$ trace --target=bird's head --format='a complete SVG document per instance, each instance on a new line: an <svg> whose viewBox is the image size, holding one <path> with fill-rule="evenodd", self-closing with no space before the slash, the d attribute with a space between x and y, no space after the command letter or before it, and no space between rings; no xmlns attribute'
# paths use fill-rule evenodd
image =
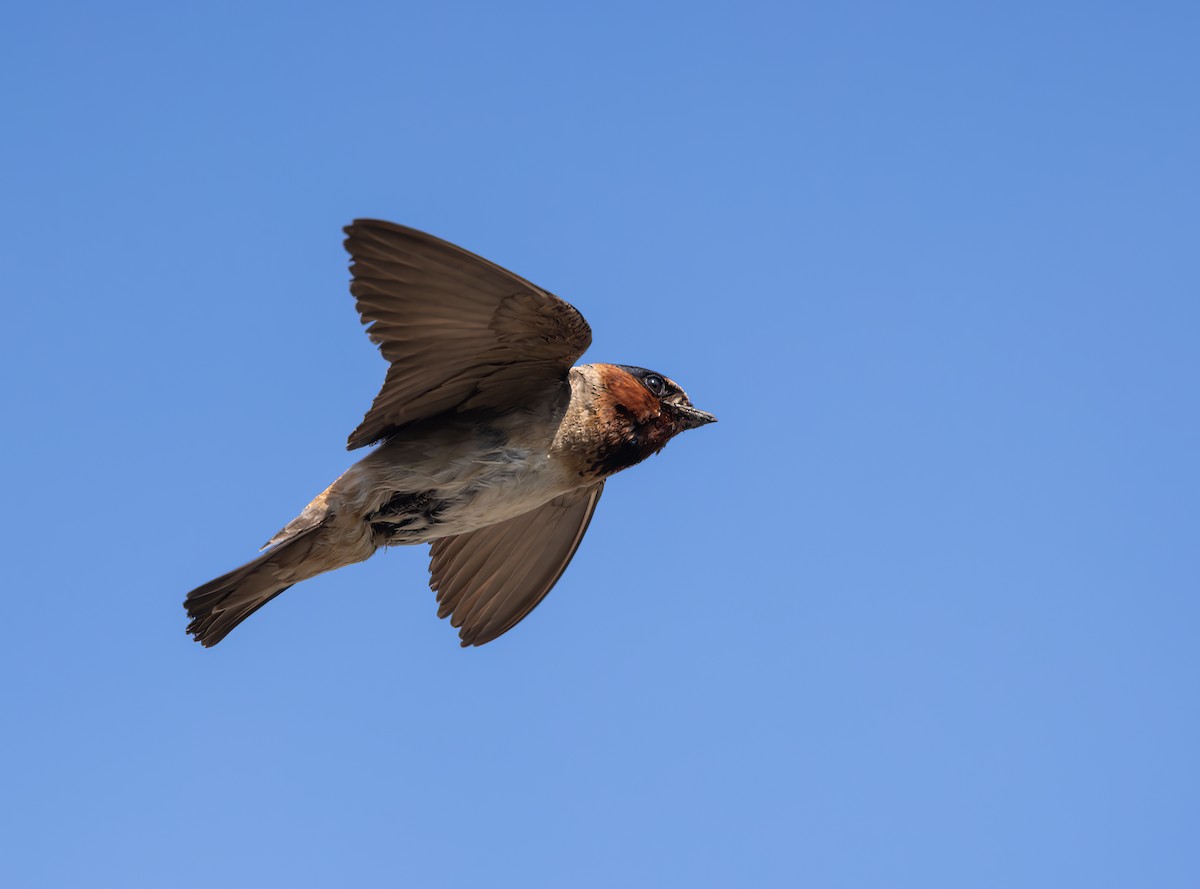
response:
<svg viewBox="0 0 1200 889"><path fill-rule="evenodd" d="M686 430L716 422L717 417L694 407L684 390L672 380L659 373L635 366L599 364L585 367L592 382L591 403L596 450L591 470L603 475L609 475L636 464L662 449L671 438Z"/></svg>
<svg viewBox="0 0 1200 889"><path fill-rule="evenodd" d="M610 375L606 383L617 383L616 388L629 402L628 407L636 411L641 410L654 417L656 409L672 428L671 435L718 421L714 415L695 408L684 390L672 380L656 372L639 367L624 365L609 365L636 381L631 393L627 380L621 381L617 375Z"/></svg>

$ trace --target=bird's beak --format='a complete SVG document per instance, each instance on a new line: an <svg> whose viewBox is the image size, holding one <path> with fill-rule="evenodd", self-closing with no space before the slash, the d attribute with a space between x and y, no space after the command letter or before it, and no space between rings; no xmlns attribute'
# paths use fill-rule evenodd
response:
<svg viewBox="0 0 1200 889"><path fill-rule="evenodd" d="M691 429L712 423L717 422L717 418L711 414L697 409L689 405L672 404L680 422L680 426L684 429Z"/></svg>

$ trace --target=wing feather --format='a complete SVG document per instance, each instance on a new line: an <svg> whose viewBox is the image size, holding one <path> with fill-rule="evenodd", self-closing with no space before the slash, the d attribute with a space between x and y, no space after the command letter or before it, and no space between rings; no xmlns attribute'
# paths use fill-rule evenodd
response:
<svg viewBox="0 0 1200 889"><path fill-rule="evenodd" d="M438 593L439 617L449 616L453 626L459 627L462 646L483 645L511 629L541 602L565 571L582 541L603 489L604 482L564 495L526 514L480 530L435 541L431 546L430 587Z"/></svg>
<svg viewBox="0 0 1200 889"><path fill-rule="evenodd" d="M353 279L350 288L368 334L390 365L382 388L360 426L348 437L351 450L387 438L404 425L448 411L481 408L507 410L565 384L567 372L591 343L591 330L579 312L563 300L491 262L423 232L384 221L357 220L345 229Z"/></svg>

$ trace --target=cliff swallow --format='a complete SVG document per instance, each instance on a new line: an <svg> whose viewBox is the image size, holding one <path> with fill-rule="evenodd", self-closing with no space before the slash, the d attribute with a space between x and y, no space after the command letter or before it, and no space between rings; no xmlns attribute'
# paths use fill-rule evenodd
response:
<svg viewBox="0 0 1200 889"><path fill-rule="evenodd" d="M346 228L353 294L368 334L390 364L383 386L361 424L349 437L348 449L380 445L337 479L267 543L260 557L191 591L184 604L191 621L186 630L205 647L215 645L248 616L300 580L366 559L381 547L431 543L430 586L437 594L439 618L449 616L465 646L488 643L516 625L549 593L577 551L608 478L660 451L675 434L716 421L713 415L696 409L675 381L645 368L610 364L572 365L591 343L591 329L576 308L518 276L463 249L419 231L383 221L358 220Z"/></svg>

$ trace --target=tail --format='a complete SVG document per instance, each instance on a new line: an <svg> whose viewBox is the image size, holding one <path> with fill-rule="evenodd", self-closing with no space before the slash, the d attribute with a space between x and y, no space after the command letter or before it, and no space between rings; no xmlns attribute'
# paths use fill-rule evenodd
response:
<svg viewBox="0 0 1200 889"><path fill-rule="evenodd" d="M332 566L308 561L322 529L319 525L307 529L271 549L252 561L197 588L188 594L184 605L191 620L186 631L205 647L214 646L240 623L264 605L299 581L323 572Z"/></svg>

